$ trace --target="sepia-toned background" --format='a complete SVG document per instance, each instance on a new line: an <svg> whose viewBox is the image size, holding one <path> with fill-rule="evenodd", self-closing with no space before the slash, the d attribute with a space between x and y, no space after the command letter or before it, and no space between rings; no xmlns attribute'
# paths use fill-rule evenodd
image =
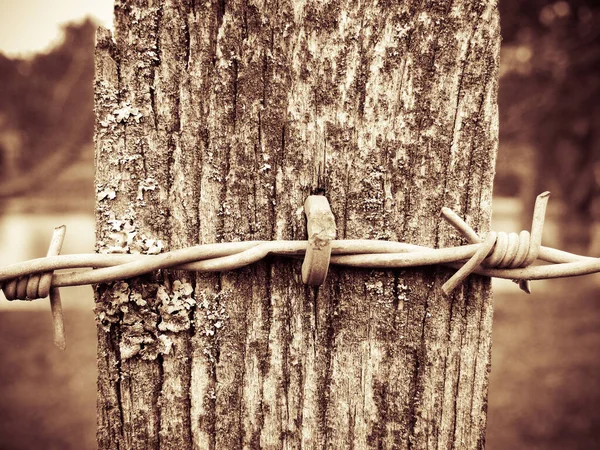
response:
<svg viewBox="0 0 600 450"><path fill-rule="evenodd" d="M53 228L64 223L68 229L63 254L94 251L93 129L93 42L96 25L111 26L111 0L79 1L3 0L0 4L0 266L45 254ZM503 42L501 54L500 111L500 144L494 198L494 230L515 231L529 227L535 195L547 189L552 192L543 244L600 258L600 77L600 9L592 0L546 1L500 0ZM585 449L600 448L600 275L572 279L535 282L529 297L509 281L494 282L495 306L487 440L487 449ZM92 291L88 286L63 289L68 350L62 352L53 346L48 302L8 302L0 296L0 449L95 449L95 332Z"/></svg>

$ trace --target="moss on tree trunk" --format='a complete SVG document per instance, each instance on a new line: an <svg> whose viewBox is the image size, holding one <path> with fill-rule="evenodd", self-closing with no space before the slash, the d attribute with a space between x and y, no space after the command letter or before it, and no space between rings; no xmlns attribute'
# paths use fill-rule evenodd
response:
<svg viewBox="0 0 600 450"><path fill-rule="evenodd" d="M238 240L307 239L303 201L317 186L318 165L327 160L327 195L336 219L339 238L389 239L436 247L459 244L457 236L439 217L443 205L455 209L479 232L488 230L497 139L498 16L495 1L322 2L309 0L270 2L120 1L115 6L115 37L100 29L96 51L96 137L97 238L100 251L153 253L197 244ZM484 443L492 313L490 281L474 276L447 299L439 288L451 273L441 268L390 271L332 268L324 285L316 290L301 284L301 262L273 257L250 267L218 275L167 271L98 287L98 448L163 449L482 448Z"/></svg>

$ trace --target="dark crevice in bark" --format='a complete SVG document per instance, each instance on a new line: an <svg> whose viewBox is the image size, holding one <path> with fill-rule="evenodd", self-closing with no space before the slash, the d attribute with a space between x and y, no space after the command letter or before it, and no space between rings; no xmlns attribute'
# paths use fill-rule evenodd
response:
<svg viewBox="0 0 600 450"><path fill-rule="evenodd" d="M458 360L456 364L457 370L456 381L454 389L454 412L453 410L454 418L452 437L454 437L453 441L457 441L457 432L459 419L458 418L458 392L460 392L461 378L462 368L461 370L462 356L462 351L458 351ZM468 285L462 288L462 294L464 301L463 307L464 309L460 322L461 332L459 333L460 339L458 346L461 350L463 347L463 342L467 328L468 314L468 307L469 309L468 300L469 288Z"/></svg>
<svg viewBox="0 0 600 450"><path fill-rule="evenodd" d="M473 169L476 151L476 139L483 133L477 119L471 125L474 129L470 141L470 149L467 173L474 174ZM468 179L465 192L465 204L462 213L462 217L468 217L469 213L470 200L473 187L473 176L469 176ZM477 109L477 113L476 117L480 117L485 101L485 96L482 94L480 102ZM478 226L474 226L474 231L478 233L480 231ZM487 81L488 76L485 76L484 85L487 85L488 79Z"/></svg>
<svg viewBox="0 0 600 450"><path fill-rule="evenodd" d="M119 340L118 331L111 328L109 335L105 340L109 345L110 351L114 353L117 373L122 374L122 361L120 351L118 344ZM124 416L124 409L122 401L122 390L121 375L115 381L115 391L120 421L119 426L121 434L117 440L117 445L120 445L124 438L123 431L125 417Z"/></svg>
<svg viewBox="0 0 600 450"><path fill-rule="evenodd" d="M158 117L156 101L155 87L151 86L149 89L150 101L153 120L154 126L154 130L158 132Z"/></svg>
<svg viewBox="0 0 600 450"><path fill-rule="evenodd" d="M262 86L262 92L261 103L262 107L266 110L267 104L267 97L268 75L268 59L266 50L263 50L262 55L262 66L261 70Z"/></svg>
<svg viewBox="0 0 600 450"><path fill-rule="evenodd" d="M291 324L291 309L288 298L281 298L283 313L282 336L281 338L283 343L282 350L282 369L283 399L285 403L285 420L282 420L282 428L285 429L285 437L286 441L289 441L291 437L289 432L290 424L290 411L289 398L291 374L290 367L290 346L292 341ZM274 268L271 264L269 272L271 279L273 278ZM269 297L272 299L272 290Z"/></svg>
<svg viewBox="0 0 600 450"><path fill-rule="evenodd" d="M239 67L238 58L234 58L232 61L233 71L233 95L232 116L232 120L234 132L236 130L237 122L237 115L238 113L237 108L239 91Z"/></svg>
<svg viewBox="0 0 600 450"><path fill-rule="evenodd" d="M246 0L244 3L243 13L243 17L242 36L241 34L242 41L246 41L249 35L248 13L248 3Z"/></svg>
<svg viewBox="0 0 600 450"><path fill-rule="evenodd" d="M163 400L162 390L164 386L164 358L162 354L159 354L156 359L158 370L158 379L156 380L156 384L158 387L158 404L160 404ZM157 429L158 437L157 435L158 448L162 447L161 443L162 437L160 432L163 430L162 417L162 408L157 406L156 405L157 423Z"/></svg>
<svg viewBox="0 0 600 450"><path fill-rule="evenodd" d="M186 73L189 69L190 64L191 46L191 38L189 24L187 18L187 11L184 11L183 16L183 20L181 20L183 31L183 47L184 53L185 69Z"/></svg>
<svg viewBox="0 0 600 450"><path fill-rule="evenodd" d="M267 261L265 269L265 296L263 306L266 313L266 320L264 326L264 335L266 339L264 344L265 348L264 352L262 354L263 361L260 362L261 368L261 391L260 424L259 430L264 429L264 424L265 412L263 406L265 395L264 391L265 387L265 379L271 370L270 363L271 354L270 341L270 337L272 332L273 316L272 277L271 279L272 270L271 261ZM260 448L260 439L258 440L258 448ZM260 430L257 435L260 438Z"/></svg>
<svg viewBox="0 0 600 450"><path fill-rule="evenodd" d="M421 370L420 363L421 356L419 355L420 349L417 349L414 355L415 357L413 370L411 376L411 385L409 391L409 396L407 416L407 449L410 450L413 448L413 442L417 442L417 438L415 435L415 430L417 421L416 406L420 388L419 375Z"/></svg>
<svg viewBox="0 0 600 450"><path fill-rule="evenodd" d="M169 133L166 149L167 168L166 173L167 180L166 187L170 190L173 185L174 180L176 176L174 172L174 160L175 162L174 154L176 149L176 145L173 141L173 137ZM173 209L173 205L169 204L166 209L166 214L165 220L169 221L173 217L172 213ZM184 211L185 209L184 198L180 196L179 200L179 204ZM172 247L172 239L168 239L168 244L171 249Z"/></svg>
<svg viewBox="0 0 600 450"><path fill-rule="evenodd" d="M217 423L216 402L216 395L211 395L208 400L205 398L201 401L210 403L209 416L208 430L209 438L209 450L216 450ZM210 374L211 380L211 385L214 393L216 393L216 388L218 379L216 373L216 363L212 361L210 362L211 368ZM211 342L211 346L215 345Z"/></svg>
<svg viewBox="0 0 600 450"><path fill-rule="evenodd" d="M225 150L223 169L221 172L222 179L226 179L230 171L231 145L228 143ZM221 214L218 219L218 225L216 231L216 236L217 242L223 242L225 233L225 214ZM227 199L228 185L227 183L223 183L220 190L219 195L219 203L221 206L225 204ZM221 275L219 275L219 291L221 288Z"/></svg>
<svg viewBox="0 0 600 450"><path fill-rule="evenodd" d="M475 418L483 417L484 422L487 422L487 401L489 393L488 389L489 383L489 370L491 367L491 353L492 347L489 345L486 354L488 363L486 364L487 376L484 384L486 387L484 391L476 391L474 385L472 390L470 410L471 412L471 420L470 425L473 426ZM475 375L478 366L481 349L482 339L482 331L486 329L486 315L484 314L487 308L494 308L492 304L486 306L482 303L494 301L490 290L488 293L483 290L481 285L485 283L491 283L491 280L483 281L478 275L475 282L480 286L478 289L473 289L471 283L469 283L469 294L477 293L481 300L481 307L479 308L480 316L477 341L477 350L474 361L474 373ZM482 395L482 403L484 411L473 411L473 401L476 395ZM479 437L477 449L483 449L485 442L485 431ZM483 446L480 444L483 439ZM483 430L486 431L484 426ZM474 374L474 380L476 379Z"/></svg>
<svg viewBox="0 0 600 450"><path fill-rule="evenodd" d="M484 316L483 312L485 309L485 307L481 308L478 308L479 314L480 314L478 323L477 336L474 359L472 370L473 377L472 377L470 401L469 411L471 412L470 417L469 425L472 426L474 417L473 414L473 401L477 394L475 390L476 380L477 382L476 373L478 365L479 354L481 342L481 333L482 323ZM474 282L480 285L481 281L476 279L471 279L465 288L467 290L466 295L472 295L477 289L473 289ZM473 276L478 278L478 276ZM479 417L479 414L476 415Z"/></svg>
<svg viewBox="0 0 600 450"><path fill-rule="evenodd" d="M219 337L216 333L208 337L209 344L208 348L214 351L213 358L208 358L211 370L210 372L212 392L208 399L210 406L209 418L210 422L208 427L210 431L210 450L218 450L216 446L217 434L217 402L216 389L219 382L219 378L217 372L217 366L220 360L220 341ZM217 276L214 292L219 293L222 291L222 278L223 276L220 272ZM205 397L202 401L206 401Z"/></svg>
<svg viewBox="0 0 600 450"><path fill-rule="evenodd" d="M192 408L192 404L191 383L192 379L191 375L192 365L192 358L190 357L186 359L186 377L184 389L185 393L184 405L186 413L185 419L185 423L183 428L183 432L186 433L186 440L192 448L192 439L193 435L192 430L192 418L191 414ZM191 355L192 351L192 335L188 330L186 337L186 347L185 351L186 355Z"/></svg>
<svg viewBox="0 0 600 450"><path fill-rule="evenodd" d="M356 414L356 410L352 411L351 408L348 408L348 425L347 440L349 444L348 450L354 450L355 446L354 447L355 435L355 429L354 422L355 422L354 418Z"/></svg>
<svg viewBox="0 0 600 450"><path fill-rule="evenodd" d="M428 299L432 296L436 296L433 290L436 286L431 282L429 289L424 295L425 302L423 308L421 323L421 334L419 344L415 354L415 365L413 373L413 378L414 382L409 392L409 413L408 442L408 449L412 449L413 438L418 441L415 435L415 431L417 419L416 410L418 404L423 394L423 387L421 377L421 372L423 365L422 359L426 358L426 347L427 341L425 333L426 331L426 324L429 312L428 309L429 303ZM424 442L428 441L427 437L429 432L429 423L424 425L426 436Z"/></svg>
<svg viewBox="0 0 600 450"><path fill-rule="evenodd" d="M465 200L464 202L464 206L462 210L462 217L467 218L469 213L470 205L471 185L473 177L469 176L467 181L464 196ZM474 135L471 137L470 144L471 151L469 153L469 157L467 165L467 173L472 174L473 164L474 158L474 154L473 150L475 142L475 132ZM479 230L475 229L476 233Z"/></svg>
<svg viewBox="0 0 600 450"><path fill-rule="evenodd" d="M279 165L282 169L285 165L286 151L286 124L284 123L281 130L281 143L280 160Z"/></svg>
<svg viewBox="0 0 600 450"><path fill-rule="evenodd" d="M452 323L454 311L453 311L457 298L458 293L452 293L449 297L448 320L448 325L446 334L448 342L448 346L446 350L446 354L444 360L444 369L443 374L444 386L448 381L448 369L452 362L452 356L451 352L453 348L452 345ZM440 420L443 424L446 420L446 416L448 412L446 408L442 407ZM451 428L455 429L456 425L456 403L455 401L454 410L454 414L452 418L453 423ZM445 400L445 391L441 397Z"/></svg>
<svg viewBox="0 0 600 450"><path fill-rule="evenodd" d="M249 235L256 239L258 238L259 227L258 226L260 212L258 206L258 196L257 192L259 182L260 184L259 159L258 150L261 146L261 115L259 111L258 116L258 144L253 145L254 151L254 160L253 181L252 186L253 206L252 210L253 216L253 222L250 224Z"/></svg>
<svg viewBox="0 0 600 450"><path fill-rule="evenodd" d="M196 334L195 317L197 309L190 310L190 327L187 333L188 337L187 341L188 345L186 349L186 354L190 356L187 360L187 368L189 371L187 375L187 382L184 388L185 389L186 397L185 405L188 412L188 416L186 422L187 427L185 431L190 438L190 446L193 442L193 434L192 406L192 398L194 394L192 390L192 376L193 352L194 343L193 338ZM194 293L196 293L196 285L192 281L193 285Z"/></svg>
<svg viewBox="0 0 600 450"><path fill-rule="evenodd" d="M360 60L357 77L356 78L356 87L358 106L357 104L357 109L361 120L364 116L364 110L367 92L366 86L368 79L368 71L369 61L367 57L366 50L365 48L361 46L359 55Z"/></svg>
<svg viewBox="0 0 600 450"><path fill-rule="evenodd" d="M217 4L216 5L217 27L219 30L221 27L223 22L223 18L225 14L226 10L226 0L218 0Z"/></svg>
<svg viewBox="0 0 600 450"><path fill-rule="evenodd" d="M305 284L305 295L307 299L310 299L312 308L311 312L314 317L313 329L313 333L312 337L314 342L317 343L318 341L318 329L319 325L318 314L318 292L319 288L317 287L314 288Z"/></svg>
<svg viewBox="0 0 600 450"><path fill-rule="evenodd" d="M154 131L158 132L159 128L159 123L158 114L155 96L155 91L157 83L156 70L156 66L161 64L160 60L151 64L150 71L151 81L149 84L149 91L154 124ZM154 42L156 58L160 58L162 49L160 45L159 30L161 29L163 12L162 5L158 9L151 36L154 36Z"/></svg>
<svg viewBox="0 0 600 450"><path fill-rule="evenodd" d="M327 418L330 402L330 397L329 393L332 377L332 368L333 356L336 350L334 344L336 331L335 312L342 295L342 289L340 281L338 277L333 286L335 293L331 296L323 296L325 301L327 302L325 315L327 321L322 325L325 327L324 346L324 357L325 363L324 372L320 381L320 391L319 408L318 415L323 437L323 444L322 448L329 448L330 428ZM316 298L319 290L317 286L315 296Z"/></svg>
<svg viewBox="0 0 600 450"><path fill-rule="evenodd" d="M342 239L347 239L347 229L349 217L350 187L351 183L350 177L351 165L349 162L346 166L346 172L344 182L344 188L343 197L344 201L343 210Z"/></svg>
<svg viewBox="0 0 600 450"><path fill-rule="evenodd" d="M244 406L244 402L240 399L244 398L244 390L246 375L246 365L242 363L240 371L240 398L239 404L237 409L238 421L240 425L240 431L239 435L238 448L244 448L243 443L244 429L243 412ZM241 345L241 357L242 361L246 361L247 350L246 352L248 337L248 315L244 314L244 321L243 328L246 332L246 334L243 347Z"/></svg>
<svg viewBox="0 0 600 450"><path fill-rule="evenodd" d="M267 339L267 362L268 364L270 353L270 349L268 345L268 336L270 336L272 330L273 318L273 299L272 295L273 289L272 287L273 281L271 276L272 272L272 266L271 268L272 261L268 261L264 264L268 264L265 270L265 290L266 294L264 304L266 315L266 322L264 326ZM264 374L266 375L270 368L271 367L267 367Z"/></svg>

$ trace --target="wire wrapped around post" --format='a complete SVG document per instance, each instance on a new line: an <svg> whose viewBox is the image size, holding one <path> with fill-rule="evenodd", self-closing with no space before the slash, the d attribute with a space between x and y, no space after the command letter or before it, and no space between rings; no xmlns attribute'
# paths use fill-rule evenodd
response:
<svg viewBox="0 0 600 450"><path fill-rule="evenodd" d="M517 280L522 289L529 293L528 280L570 277L600 272L600 259L582 256L546 247L541 245L545 214L549 193L545 192L537 197L531 232L523 231L519 234L490 232L483 241L471 227L450 209L442 208L442 216L470 242L466 245L436 249L406 243L374 240L335 240L335 223L327 200L306 201L309 241L250 241L199 245L154 255L134 254L93 254L59 255L66 228L60 227L56 229L47 257L10 265L0 269L0 282L6 298L10 300L29 300L50 295L54 321L55 341L59 347L64 348L64 335L58 287L103 283L126 279L163 269L172 269L202 272L221 272L235 270L252 264L270 255L305 259L303 266L303 280L311 285L318 286L324 282L329 264L376 269L391 269L439 265L458 269L441 288L448 295L471 274ZM316 226L310 215L319 209L323 222ZM542 260L552 264L533 266L535 260ZM61 269L86 269L71 272L55 273ZM326 250L319 254L320 244Z"/></svg>
<svg viewBox="0 0 600 450"><path fill-rule="evenodd" d="M530 266L538 257L540 251L547 205L550 192L544 192L537 197L535 202L531 233L524 230L518 235L516 233L490 232L484 242L479 238L473 229L449 208L442 208L442 216L452 225L470 242L474 244L481 243L483 247L441 287L447 295L478 266L483 263L486 267L497 268L518 268ZM519 281L520 288L527 293L531 293L529 280L524 279Z"/></svg>

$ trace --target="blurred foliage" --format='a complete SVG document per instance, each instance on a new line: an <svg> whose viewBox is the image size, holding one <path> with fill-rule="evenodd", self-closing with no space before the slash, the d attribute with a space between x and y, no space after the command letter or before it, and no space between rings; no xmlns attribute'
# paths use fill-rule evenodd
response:
<svg viewBox="0 0 600 450"><path fill-rule="evenodd" d="M93 129L93 60L94 36L96 25L88 19L80 24L69 24L64 27L64 41L48 53L36 55L30 59L9 58L0 53L0 177L0 196L10 196L24 192L36 182L43 182L57 175L55 171L78 159L78 154L92 143Z"/></svg>
<svg viewBox="0 0 600 450"><path fill-rule="evenodd" d="M503 43L501 54L500 111L500 140L499 171L497 192L502 194L514 192L515 172L525 185L529 177L533 192L521 192L525 197L549 189L564 201L566 213L580 221L590 221L595 217L599 219L594 200L600 192L600 106L598 102L600 87L600 8L596 2L583 0L556 1L538 0L500 0ZM522 163L527 167L525 176L514 168Z"/></svg>

